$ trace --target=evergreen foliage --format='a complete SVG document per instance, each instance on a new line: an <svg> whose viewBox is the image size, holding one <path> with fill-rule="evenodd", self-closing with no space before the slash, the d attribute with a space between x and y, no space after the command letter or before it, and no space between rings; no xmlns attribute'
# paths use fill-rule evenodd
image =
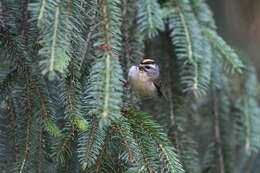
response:
<svg viewBox="0 0 260 173"><path fill-rule="evenodd" d="M1 0L0 6L0 173L10 173L49 173L118 172L138 173L145 172L172 173L241 172L256 169L257 163L253 164L260 148L260 122L258 101L259 97L258 83L255 70L245 58L244 59L219 36L212 12L205 0L168 0L162 1L150 0ZM162 82L164 80L168 101L157 98L153 100L139 100L124 83L129 65L137 64L144 57L153 58L160 65Z"/></svg>

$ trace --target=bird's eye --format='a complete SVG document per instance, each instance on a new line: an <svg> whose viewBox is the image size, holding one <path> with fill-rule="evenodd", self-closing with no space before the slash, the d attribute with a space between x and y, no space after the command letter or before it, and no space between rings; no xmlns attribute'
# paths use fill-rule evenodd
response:
<svg viewBox="0 0 260 173"><path fill-rule="evenodd" d="M146 69L151 69L151 67L149 66L145 66Z"/></svg>

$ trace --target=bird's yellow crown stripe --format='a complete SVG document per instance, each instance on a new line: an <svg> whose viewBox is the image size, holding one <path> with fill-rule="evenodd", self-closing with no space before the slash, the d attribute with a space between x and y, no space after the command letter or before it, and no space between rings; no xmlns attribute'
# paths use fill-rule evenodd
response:
<svg viewBox="0 0 260 173"><path fill-rule="evenodd" d="M145 59L141 62L144 63L151 63L155 61L151 59L150 59Z"/></svg>

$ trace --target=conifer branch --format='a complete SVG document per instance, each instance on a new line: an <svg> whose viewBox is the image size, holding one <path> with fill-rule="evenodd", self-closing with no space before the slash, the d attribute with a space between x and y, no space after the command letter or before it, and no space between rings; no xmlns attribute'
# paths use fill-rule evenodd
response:
<svg viewBox="0 0 260 173"><path fill-rule="evenodd" d="M37 92L39 96L40 100L39 98L40 102L40 106L41 105L40 109L44 118L47 118L48 116L47 109L45 103L44 99L45 100L44 96L40 94L39 88L37 88Z"/></svg>
<svg viewBox="0 0 260 173"><path fill-rule="evenodd" d="M98 24L96 24L97 16L97 15L95 12L91 18L90 16L89 29L89 30L85 39L86 40L85 43L85 52L83 53L85 56L88 51L90 47L89 46L91 42L94 33L97 28ZM81 62L80 63L80 67L81 69L83 65L85 60L87 59L82 58Z"/></svg>
<svg viewBox="0 0 260 173"><path fill-rule="evenodd" d="M180 9L178 9L176 10L177 14L179 14L181 21L182 24L184 28L184 30L186 41L188 45L187 47L188 51L188 59L192 62L194 63L193 56L192 46L191 39L189 34L188 27L183 14L182 13Z"/></svg>
<svg viewBox="0 0 260 173"><path fill-rule="evenodd" d="M250 117L249 108L248 101L245 95L243 98L244 109L245 119L245 137L246 135L245 143L245 147L248 152L249 150L251 145L250 142L251 131L250 126Z"/></svg>
<svg viewBox="0 0 260 173"><path fill-rule="evenodd" d="M206 94L207 90L209 86L210 76L211 54L210 49L203 49L202 47L207 45L206 41L203 37L200 26L198 21L193 13L191 3L187 0L177 1L173 4L177 7L171 9L168 15L169 17L169 28L171 32L170 36L175 49L176 54L179 66L180 66L180 80L183 92L191 92L198 97ZM208 54L206 56L202 55L206 53Z"/></svg>
<svg viewBox="0 0 260 173"><path fill-rule="evenodd" d="M75 96L72 96L72 88L70 87L73 87L69 85L71 84L68 84L67 89L66 93L67 91L67 102L69 114L70 118L74 117L74 113L75 115L74 111L74 107L72 101L73 103L72 98ZM68 82L71 83L71 81Z"/></svg>
<svg viewBox="0 0 260 173"><path fill-rule="evenodd" d="M17 122L16 124L17 119L14 106L13 98L9 98L11 99L8 99L8 104L10 112L11 118L11 135L13 139L13 142L14 156L15 154L14 159L15 163L19 162L18 161L18 155L19 147L17 133L18 133L17 130L18 130L17 127Z"/></svg>
<svg viewBox="0 0 260 173"><path fill-rule="evenodd" d="M50 58L50 62L49 71L52 72L54 71L54 62L56 54L56 50L57 38L57 33L59 21L59 16L60 10L58 6L57 6L55 11L55 15L53 29L54 27L53 31L51 46L51 50L50 54L51 54Z"/></svg>
<svg viewBox="0 0 260 173"><path fill-rule="evenodd" d="M158 30L164 30L164 23L162 17L162 12L159 3L155 0L139 0L137 6L137 21L138 27L141 32L142 36L146 37L151 38L155 37L158 33Z"/></svg>
<svg viewBox="0 0 260 173"><path fill-rule="evenodd" d="M104 146L104 142L107 132L106 134L106 129L102 128L99 127L98 123L98 117L95 116L92 121L91 124L91 126L87 131L80 134L78 151L79 155L79 160L81 164L81 167L84 171L86 168L90 168L96 163L98 155L99 155L102 149L103 144Z"/></svg>
<svg viewBox="0 0 260 173"><path fill-rule="evenodd" d="M104 104L102 116L106 119L108 118L108 111L109 113L108 107L110 95L110 70L111 72L110 65L110 58L112 58L111 55L112 57L111 49L109 49L109 47L112 47L111 44L110 36L109 31L110 31L109 24L108 12L107 5L105 4L101 4L101 9L102 15L104 22L103 26L104 28L105 33L104 34L105 42L106 46L108 46L108 49L104 49L105 53L105 79L104 96Z"/></svg>
<svg viewBox="0 0 260 173"><path fill-rule="evenodd" d="M115 131L115 129L113 126L108 132L106 137L105 138L104 143L101 150L99 155L97 159L96 168L96 173L99 173L100 171L100 167L103 161L103 158L105 154L106 150L108 146L108 144L114 131Z"/></svg>
<svg viewBox="0 0 260 173"><path fill-rule="evenodd" d="M128 25L131 25L129 21L129 16L131 20L131 13L129 11L129 6L132 4L126 1L128 0L123 0L123 4L122 17L123 18L122 25L122 39L124 43L123 46L123 59L124 65L128 70L129 66L129 62L131 54L130 53L129 36L129 30L130 26ZM125 77L127 77L127 73L125 69Z"/></svg>
<svg viewBox="0 0 260 173"><path fill-rule="evenodd" d="M36 2L30 3L30 10L32 13L32 19L37 21L37 24L40 31L41 37L39 38L39 42L42 47L38 53L46 59L40 61L39 63L42 69L42 74L48 74L49 78L53 80L56 76L57 71L62 74L64 73L70 59L70 54L69 49L71 37L72 23L71 18L70 8L67 8L67 2L51 1L42 0L41 2Z"/></svg>
<svg viewBox="0 0 260 173"><path fill-rule="evenodd" d="M84 119L83 115L82 104L83 97L82 99L82 86L79 81L80 79L79 73L80 69L79 67L80 59L76 59L76 57L74 57L71 61L68 66L68 72L66 75L66 77L62 83L63 86L65 86L65 90L61 91L61 94L62 102L64 102L65 112L65 117L68 119L72 126L74 126L74 125L81 130L86 131L88 127L88 122Z"/></svg>
<svg viewBox="0 0 260 173"><path fill-rule="evenodd" d="M260 120L257 118L259 114L260 110L258 106L256 98L257 98L257 78L254 74L255 70L252 66L248 66L246 70L245 71L245 75L243 81L243 93L236 106L238 110L237 115L238 115L237 120L239 124L237 124L238 133L242 137L242 141L245 145L246 152L247 154L251 154L254 152L258 152L260 148L260 137L259 128Z"/></svg>
<svg viewBox="0 0 260 173"><path fill-rule="evenodd" d="M73 141L75 138L75 134L77 130L74 126L69 123L68 123L64 129L63 132L64 133L63 135L53 147L53 151L52 156L55 156L56 161L61 162L59 163L64 163L67 159L71 157L72 153L71 152L71 148Z"/></svg>
<svg viewBox="0 0 260 173"><path fill-rule="evenodd" d="M216 25L213 16L212 12L209 6L205 1L206 0L190 0L191 3L193 8L192 8L196 17L199 21L204 27L209 28L213 30L216 30Z"/></svg>
<svg viewBox="0 0 260 173"><path fill-rule="evenodd" d="M43 20L44 13L46 6L46 0L42 0L41 3L41 5L38 17L37 21L38 27L42 22L42 18Z"/></svg>
<svg viewBox="0 0 260 173"><path fill-rule="evenodd" d="M19 172L21 173L23 172L27 161L29 157L30 147L31 127L32 129L32 101L30 85L29 76L30 75L26 74L26 88L28 97L27 104L28 108L27 106L28 111L27 114L26 131L25 143L24 152L24 156L22 160L21 165L19 169Z"/></svg>
<svg viewBox="0 0 260 173"><path fill-rule="evenodd" d="M44 127L46 130L48 132L55 137L60 136L61 134L60 130L59 129L55 123L53 121L51 116L49 116L50 111L48 110L50 106L46 104L46 99L42 92L41 91L40 87L37 87L36 90L37 94L39 98L40 106L40 110L42 114L40 115L42 115L42 119L41 119L43 122Z"/></svg>
<svg viewBox="0 0 260 173"><path fill-rule="evenodd" d="M181 173L185 171L182 168L182 166L177 157L177 153L176 155L172 146L171 148L170 143L167 138L166 134L161 131L160 126L153 122L143 115L140 114L140 112L136 112L132 111L122 110L123 114L124 117L131 121L133 122L131 123L137 124L139 128L140 128L154 141L157 146L162 152L161 154L164 155L160 157L166 157L167 162L169 162L167 168L174 168L169 170L172 172ZM142 154L142 155L145 154L143 149ZM147 157L143 158L147 161ZM140 142L139 145L143 145ZM169 153L170 151L171 155L170 157ZM174 165L173 167L171 166Z"/></svg>
<svg viewBox="0 0 260 173"><path fill-rule="evenodd" d="M252 171L253 166L256 158L257 157L257 153L252 153L252 154L249 159L248 162L248 167L246 168L245 173L251 173Z"/></svg>
<svg viewBox="0 0 260 173"><path fill-rule="evenodd" d="M241 73L244 66L240 59L240 58L232 48L228 45L226 43L223 39L216 34L216 32L215 32L210 29L204 29L204 32L205 34L208 38L211 43L215 48L222 56L222 57L225 61L230 67L231 68L231 72L235 71L236 72Z"/></svg>
<svg viewBox="0 0 260 173"><path fill-rule="evenodd" d="M2 6L2 2L0 2L0 27L3 28L4 28L5 24L4 23L3 10Z"/></svg>
<svg viewBox="0 0 260 173"><path fill-rule="evenodd" d="M23 172L28 161L30 152L31 134L32 127L33 107L32 87L33 83L32 82L32 77L28 65L23 62L23 60L27 57L21 57L23 56L19 55L17 61L18 61L23 72L23 76L25 80L24 85L25 90L27 99L27 104L25 109L26 119L25 141L24 142L23 156L21 161L21 165L19 165L18 172L21 173ZM21 29L22 41L20 42L23 42L27 31L26 29L27 25L27 12L28 14L27 8L27 4L26 2L23 6L24 10L23 13L23 17L24 15L23 21L21 25ZM24 53L27 54L27 52Z"/></svg>
<svg viewBox="0 0 260 173"><path fill-rule="evenodd" d="M87 159L88 161L91 153L89 152L92 151L93 143L94 145L95 136L95 132L98 127L96 126L98 126L97 122L97 118L95 117L93 121L92 128L91 132L89 136L88 143L87 148L88 146L87 151L88 151L84 157L84 161L87 165ZM84 164L82 165L84 166L83 168L84 170L85 168Z"/></svg>
<svg viewBox="0 0 260 173"><path fill-rule="evenodd" d="M109 1L105 1L101 0L98 4L100 8L100 13L101 23L99 27L100 36L96 43L97 53L98 57L92 67L90 74L90 78L88 82L88 90L87 88L88 95L87 99L92 100L97 100L98 103L90 106L92 114L100 116L100 127L103 127L105 125L110 125L112 120L113 121L121 116L119 103L121 102L122 98L123 89L122 80L122 70L119 62L118 57L121 52L121 43L120 26L118 22L121 20L121 9L117 6L119 2L118 0Z"/></svg>
<svg viewBox="0 0 260 173"><path fill-rule="evenodd" d="M150 168L148 160L148 156L146 156L144 148L142 145L142 143L139 143L140 148L144 163L144 165L143 165L146 170L147 168L147 172L149 173L153 173L152 169ZM139 172L141 172L143 168L142 166L139 170Z"/></svg>
<svg viewBox="0 0 260 173"><path fill-rule="evenodd" d="M37 173L43 173L44 168L43 167L43 156L44 158L43 153L43 132L41 127L39 127L38 132L38 147L37 162ZM41 120L42 122L42 119Z"/></svg>
<svg viewBox="0 0 260 173"><path fill-rule="evenodd" d="M123 130L120 126L116 126L119 131L120 134L122 138L124 144L127 149L127 150L129 154L129 161L133 161L134 159L134 153L130 147L127 140L124 140L128 137L125 135L124 136Z"/></svg>
<svg viewBox="0 0 260 173"><path fill-rule="evenodd" d="M181 9L179 9L177 10L184 28L184 32L186 37L186 41L188 45L187 47L188 55L189 62L193 65L194 69L193 83L191 88L193 89L191 90L197 90L198 88L198 67L194 59L193 55L192 46L192 42L190 36L188 27L183 14L182 15ZM184 64L185 66L185 63Z"/></svg>
<svg viewBox="0 0 260 173"><path fill-rule="evenodd" d="M173 164L175 158L174 157L174 153L172 153L170 149L168 147L164 146L161 144L159 144L159 146L162 151L165 155L166 157L166 161L167 159L171 172L172 173L176 173L175 168Z"/></svg>
<svg viewBox="0 0 260 173"><path fill-rule="evenodd" d="M218 101L219 102L218 98L218 94L217 89L213 89L213 107L214 125L214 134L216 146L218 162L218 166L220 173L225 173L224 160L223 153L221 145L220 127L219 113L218 109L219 109Z"/></svg>
<svg viewBox="0 0 260 173"><path fill-rule="evenodd" d="M83 0L1 0L0 5L0 136L0 171L21 173L30 172L114 172L141 173L166 172L177 173L190 172L194 173L202 172L214 171L217 167L220 172L235 172L242 167L249 172L255 169L254 161L260 148L260 123L256 72L242 62L240 57L217 33L212 13L205 0ZM147 109L158 123L144 113L131 108L138 108L140 101L123 86L123 76L127 77L127 70L130 64L137 64L145 54L160 64L160 79L169 81L164 89L169 91L170 99L166 104L157 99L145 102L142 108ZM198 138L202 155L206 162L199 165L195 142L192 138L193 134ZM244 157L250 153L251 160L243 161L243 166L239 167L235 164L242 164L233 158ZM228 72L239 72L241 79L222 72L223 67ZM213 129L215 145L209 145L211 131L207 129ZM188 93L200 98L186 102ZM170 140L166 134L165 129L172 135ZM213 109L213 119L207 116ZM212 146L208 149L203 150L204 145ZM185 115L176 117L175 113ZM209 87L212 92L207 96ZM176 142L176 149L171 143ZM167 122L170 118L173 122Z"/></svg>

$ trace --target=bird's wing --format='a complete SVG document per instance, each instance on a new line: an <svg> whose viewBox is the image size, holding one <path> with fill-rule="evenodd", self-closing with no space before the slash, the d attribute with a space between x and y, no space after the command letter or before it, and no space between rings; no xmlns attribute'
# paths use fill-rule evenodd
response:
<svg viewBox="0 0 260 173"><path fill-rule="evenodd" d="M168 99L168 97L165 91L165 88L161 87L164 85L162 85L162 81L158 79L154 80L153 82L157 90L159 98L160 97L164 97L167 101Z"/></svg>
<svg viewBox="0 0 260 173"><path fill-rule="evenodd" d="M154 84L157 89L158 95L158 96L162 97L163 96L162 89L161 91L162 87L161 89L162 84L160 80L158 79L157 79L153 81Z"/></svg>

